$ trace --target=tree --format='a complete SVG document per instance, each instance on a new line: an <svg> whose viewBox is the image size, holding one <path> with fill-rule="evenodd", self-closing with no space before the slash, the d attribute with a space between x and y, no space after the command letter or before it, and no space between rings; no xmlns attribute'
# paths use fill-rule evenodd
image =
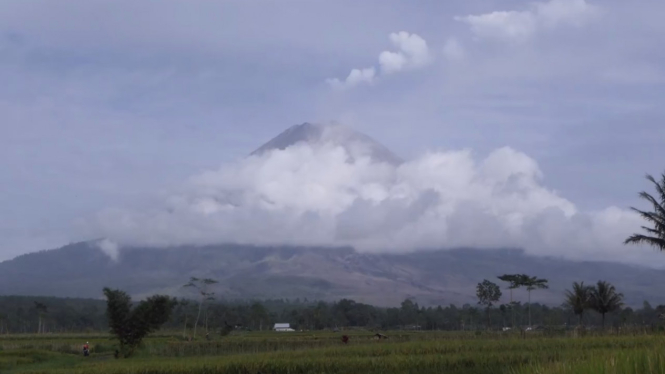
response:
<svg viewBox="0 0 665 374"><path fill-rule="evenodd" d="M655 197L644 191L639 193L639 197L649 202L652 206L653 212L643 211L633 207L630 208L639 214L644 220L653 225L652 227L642 226L642 229L646 231L647 235L641 234L634 234L625 240L623 244L647 244L661 251L665 251L665 173L663 173L659 182L652 175L647 175L646 178L653 183L659 196Z"/></svg>
<svg viewBox="0 0 665 374"><path fill-rule="evenodd" d="M500 312L502 317L502 327L504 327L505 329L506 325L505 318L506 312L510 307L510 305L506 306L505 304L501 304L499 307Z"/></svg>
<svg viewBox="0 0 665 374"><path fill-rule="evenodd" d="M602 315L602 326L605 327L605 314L620 309L623 305L623 294L617 293L615 287L609 283L604 281L598 281L596 287L592 288L590 292L590 307Z"/></svg>
<svg viewBox="0 0 665 374"><path fill-rule="evenodd" d="M42 303L34 301L35 309L37 311L38 315L38 329L37 334L42 333L44 329L43 324L43 322L44 318L48 311L48 309L46 305Z"/></svg>
<svg viewBox="0 0 665 374"><path fill-rule="evenodd" d="M180 310L183 317L184 324L183 331L183 338L186 338L187 325L188 317L188 312L189 300L183 299L176 302Z"/></svg>
<svg viewBox="0 0 665 374"><path fill-rule="evenodd" d="M208 289L210 285L218 283L217 281L209 278L200 279L195 277L191 277L189 282L182 287L191 287L197 290L199 294L200 298L197 315L194 326L194 330L193 334L195 338L196 336L197 326L200 319L203 304L207 301L214 300L214 292L209 292Z"/></svg>
<svg viewBox="0 0 665 374"><path fill-rule="evenodd" d="M7 322L9 318L8 317L7 313L0 313L0 334L4 333L8 333L7 328Z"/></svg>
<svg viewBox="0 0 665 374"><path fill-rule="evenodd" d="M499 300L502 294L499 286L494 283L489 281L485 279L482 283L478 283L476 289L476 293L478 300L478 304L486 306L487 318L487 326L489 330L491 322L490 317L490 310L493 305Z"/></svg>
<svg viewBox="0 0 665 374"><path fill-rule="evenodd" d="M163 324L167 322L175 305L175 301L168 296L156 295L142 301L132 310L131 305L131 299L128 294L120 290L112 290L108 288L104 288L104 293L107 299L107 312L108 324L111 332L119 341L121 354L125 357L130 357L146 335L160 328Z"/></svg>
<svg viewBox="0 0 665 374"><path fill-rule="evenodd" d="M263 330L264 323L268 318L268 312L262 304L258 302L254 302L250 308L250 316L252 324L254 329L256 329L258 323L258 330L261 331Z"/></svg>
<svg viewBox="0 0 665 374"><path fill-rule="evenodd" d="M513 297L513 290L521 287L522 285L520 281L522 279L522 275L518 274L505 274L497 278L501 280L509 283L510 297L510 306L512 317L512 327L516 326L515 325L515 317Z"/></svg>
<svg viewBox="0 0 665 374"><path fill-rule="evenodd" d="M530 297L531 291L538 289L548 289L548 280L538 278L534 276L533 277L525 275L521 275L519 281L522 286L525 286L528 292L528 318L529 326L531 326L531 306Z"/></svg>
<svg viewBox="0 0 665 374"><path fill-rule="evenodd" d="M579 317L579 325L583 325L583 315L584 311L590 307L590 302L591 286L585 286L583 281L580 283L574 282L571 290L566 290L566 296L565 305L572 309L573 313Z"/></svg>

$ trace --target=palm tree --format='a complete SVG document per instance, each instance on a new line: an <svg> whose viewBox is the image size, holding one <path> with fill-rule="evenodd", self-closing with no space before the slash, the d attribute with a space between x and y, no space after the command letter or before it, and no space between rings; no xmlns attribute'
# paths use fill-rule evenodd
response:
<svg viewBox="0 0 665 374"><path fill-rule="evenodd" d="M193 336L196 337L197 326L200 319L202 308L205 301L210 301L214 300L214 292L208 291L209 286L219 283L216 280L209 278L200 279L195 277L190 277L190 281L182 287L193 287L198 293L200 297L200 301L198 305L198 310L196 319L194 325Z"/></svg>
<svg viewBox="0 0 665 374"><path fill-rule="evenodd" d="M590 307L602 315L602 326L605 327L605 314L620 309L623 305L623 294L617 293L615 287L609 283L604 281L598 281L596 287L592 288L590 292Z"/></svg>
<svg viewBox="0 0 665 374"><path fill-rule="evenodd" d="M548 280L544 279L538 278L534 276L533 277L525 275L521 275L519 281L522 286L525 286L528 292L528 316L529 326L531 326L531 318L530 297L531 291L538 289L547 289L548 285L547 284Z"/></svg>
<svg viewBox="0 0 665 374"><path fill-rule="evenodd" d="M590 307L590 303L591 291L592 287L584 285L584 282L579 283L575 282L573 284L572 291L567 289L566 296L565 305L571 308L575 315L579 316L579 325L583 325L583 312Z"/></svg>
<svg viewBox="0 0 665 374"><path fill-rule="evenodd" d="M652 175L647 175L646 178L653 183L658 194L657 198L644 191L638 195L652 204L653 208L652 212L643 211L633 207L630 208L636 212L646 221L652 224L653 227L642 226L642 229L646 231L648 235L638 234L634 234L625 240L623 244L647 244L661 251L665 251L665 173L663 173L659 182Z"/></svg>
<svg viewBox="0 0 665 374"><path fill-rule="evenodd" d="M520 280L521 279L519 274L505 274L497 278L501 280L509 283L510 297L510 306L512 317L512 326L514 329L515 323L515 318L513 298L513 289L517 289L517 288L521 287Z"/></svg>

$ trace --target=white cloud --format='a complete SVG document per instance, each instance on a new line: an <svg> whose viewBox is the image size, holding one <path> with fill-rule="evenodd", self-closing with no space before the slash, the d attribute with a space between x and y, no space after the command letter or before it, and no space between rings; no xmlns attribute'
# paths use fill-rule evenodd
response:
<svg viewBox="0 0 665 374"><path fill-rule="evenodd" d="M390 33L390 42L397 48L398 52L384 51L379 55L379 62L382 72L386 74L393 73L405 69L422 67L426 65L431 61L431 57L429 51L426 41L416 34L410 34L402 30L400 33Z"/></svg>
<svg viewBox="0 0 665 374"><path fill-rule="evenodd" d="M354 87L363 82L368 83L372 83L375 77L376 73L374 66L369 68L361 69L353 69L344 81L334 78L326 80L326 82L336 89L344 89Z"/></svg>
<svg viewBox="0 0 665 374"><path fill-rule="evenodd" d="M513 42L523 42L531 38L541 29L553 28L563 24L569 24L580 27L598 13L600 9L584 0L551 0L547 2L532 3L529 10L519 11L497 11L485 14L454 17L456 20L467 23L476 37L482 39L492 39Z"/></svg>
<svg viewBox="0 0 665 374"><path fill-rule="evenodd" d="M405 55L401 53L397 52L383 51L379 56L379 63L381 67L381 71L385 74L388 74L402 70L407 64L407 59Z"/></svg>
<svg viewBox="0 0 665 374"><path fill-rule="evenodd" d="M392 74L403 70L420 68L430 63L432 59L426 41L417 34L411 34L404 31L396 33L391 33L389 38L393 45L397 48L397 52L389 51L384 51L380 53L378 58L380 70L382 74ZM362 82L372 83L376 75L375 67L364 69L353 69L347 78L343 82L337 78L328 79L325 81L335 89L341 89L353 87Z"/></svg>
<svg viewBox="0 0 665 374"><path fill-rule="evenodd" d="M621 243L626 236L639 229L640 219L629 211L613 207L595 212L580 212L574 204L541 184L542 172L534 159L511 148L499 148L478 162L468 150L429 153L399 166L377 163L365 156L351 155L345 148L329 144L320 145L300 144L286 149L248 158L193 178L182 191L171 196L164 206L145 211L109 210L100 213L95 224L95 233L127 245L153 245L204 244L230 242L254 244L351 245L363 251L408 251L417 249L467 246L495 248L505 246L523 246L529 254L560 255L568 258L643 262L650 251L626 250Z"/></svg>
<svg viewBox="0 0 665 374"><path fill-rule="evenodd" d="M113 241L107 239L103 239L96 242L95 245L104 253L108 256L114 261L117 261L119 256L119 245Z"/></svg>

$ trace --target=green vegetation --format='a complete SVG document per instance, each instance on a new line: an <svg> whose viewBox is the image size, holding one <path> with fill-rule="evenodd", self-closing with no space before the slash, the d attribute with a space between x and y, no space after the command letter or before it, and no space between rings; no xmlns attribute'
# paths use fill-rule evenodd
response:
<svg viewBox="0 0 665 374"><path fill-rule="evenodd" d="M601 314L602 318L602 327L605 327L605 315L610 312L620 309L623 305L623 295L617 292L614 286L604 281L598 281L597 286L593 288L591 288L589 302L592 309Z"/></svg>
<svg viewBox="0 0 665 374"><path fill-rule="evenodd" d="M156 295L148 298L140 302L132 311L131 300L129 295L122 291L105 288L104 293L107 298L107 313L109 326L110 330L118 341L119 347L116 357L120 354L124 357L128 357L132 355L143 339L150 333L157 330L165 323L169 320L172 309L175 305L173 300L169 296Z"/></svg>
<svg viewBox="0 0 665 374"><path fill-rule="evenodd" d="M201 279L195 277L191 277L189 282L183 286L195 289L197 293L200 298L200 302L198 304L198 308L196 318L194 325L194 335L196 336L197 329L201 314L201 312L204 306L206 301L214 301L214 292L208 290L211 285L218 283L217 281L209 278Z"/></svg>
<svg viewBox="0 0 665 374"><path fill-rule="evenodd" d="M336 333L322 331L288 333L235 331L226 337L199 341L183 341L178 332L147 337L131 360L117 360L113 358L113 344L107 335L54 335L0 336L0 373L115 373L194 373L359 373L496 373L517 374L528 373L665 373L665 358L655 349L665 343L665 337L657 333L649 334L635 330L616 332L591 332L583 338L576 338L573 331L535 331L525 334L506 332L433 332L399 331L385 332L389 339L373 340L374 332L365 330L351 330ZM83 357L78 348L86 341L91 343L91 357ZM350 339L347 345L341 343L341 334L349 335Z"/></svg>
<svg viewBox="0 0 665 374"><path fill-rule="evenodd" d="M309 330L331 329L337 327L372 328L384 330L401 329L408 326L418 326L423 330L445 330L450 331L487 329L487 317L485 311L468 304L460 305L422 306L412 300L407 300L399 307L383 308L344 299L336 302L297 300L227 301L206 302L197 336L202 337L207 333L216 336L230 326L253 331L269 330L275 323L290 323L293 328ZM64 334L108 331L105 300L5 296L0 296L0 334L31 334L41 330L43 334ZM640 308L625 306L607 313L605 325L611 328L645 326L650 328L660 324L659 314L665 313L665 305L652 305L645 301ZM525 291L523 295L514 294L515 302L495 305L490 309L492 330L510 327L528 326L528 306L520 302L522 297L526 302L527 296ZM569 304L554 307L533 302L531 309L533 326L566 326L577 325L580 317ZM170 331L178 331L181 337L193 336L193 328L199 306L196 301L178 300L169 320L163 326ZM584 311L584 325L602 326L602 315L587 306ZM48 313L41 315L35 307L36 300L48 307Z"/></svg>
<svg viewBox="0 0 665 374"><path fill-rule="evenodd" d="M643 230L646 231L647 235L641 234L634 234L625 240L624 244L647 244L661 251L665 251L665 173L663 173L659 182L652 175L647 175L646 178L653 183L658 195L655 197L648 193L643 191L638 195L651 204L653 211L645 211L632 207L631 209L637 213L648 223L653 227L643 226Z"/></svg>
<svg viewBox="0 0 665 374"><path fill-rule="evenodd" d="M487 280L485 280L477 285L476 293L478 300L478 304L486 307L487 317L487 327L490 328L491 324L491 313L490 315L491 307L497 302L498 302L502 294L499 286Z"/></svg>
<svg viewBox="0 0 665 374"><path fill-rule="evenodd" d="M584 282L579 283L574 281L572 290L566 291L565 305L572 310L575 315L579 316L579 323L580 327L584 323L583 319L585 310L589 309L590 301L591 287L584 285Z"/></svg>

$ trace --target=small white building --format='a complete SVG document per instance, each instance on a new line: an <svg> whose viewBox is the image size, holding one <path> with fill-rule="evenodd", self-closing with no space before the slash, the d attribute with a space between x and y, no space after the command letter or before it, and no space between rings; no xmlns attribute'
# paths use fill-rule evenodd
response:
<svg viewBox="0 0 665 374"><path fill-rule="evenodd" d="M289 323L276 323L274 326L273 330L275 331L286 332L290 332L295 331L295 330L291 328Z"/></svg>

